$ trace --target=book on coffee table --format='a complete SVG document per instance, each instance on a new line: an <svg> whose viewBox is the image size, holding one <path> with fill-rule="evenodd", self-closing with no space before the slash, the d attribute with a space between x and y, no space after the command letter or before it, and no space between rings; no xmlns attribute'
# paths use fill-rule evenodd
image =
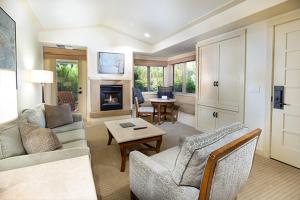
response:
<svg viewBox="0 0 300 200"><path fill-rule="evenodd" d="M120 123L120 126L123 128L133 127L136 125L130 122L126 122L128 123Z"/></svg>

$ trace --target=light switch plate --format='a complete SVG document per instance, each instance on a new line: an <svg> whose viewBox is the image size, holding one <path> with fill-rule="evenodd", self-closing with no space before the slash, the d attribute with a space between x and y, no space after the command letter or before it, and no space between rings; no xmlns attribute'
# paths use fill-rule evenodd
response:
<svg viewBox="0 0 300 200"><path fill-rule="evenodd" d="M260 86L258 85L249 85L248 88L248 93L260 93Z"/></svg>

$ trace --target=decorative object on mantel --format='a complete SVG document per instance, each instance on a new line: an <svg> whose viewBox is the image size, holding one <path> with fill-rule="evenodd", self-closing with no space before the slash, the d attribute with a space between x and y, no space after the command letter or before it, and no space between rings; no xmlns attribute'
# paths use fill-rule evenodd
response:
<svg viewBox="0 0 300 200"><path fill-rule="evenodd" d="M16 24L14 20L1 8L0 9L0 69L16 71L17 62L16 59Z"/></svg>
<svg viewBox="0 0 300 200"><path fill-rule="evenodd" d="M42 86L42 103L45 103L44 94L44 87L45 83L53 83L53 73L52 71L44 70L32 70L31 73L31 81L34 83L40 83Z"/></svg>
<svg viewBox="0 0 300 200"><path fill-rule="evenodd" d="M103 74L124 74L124 65L125 55L120 53L99 52L98 52L98 73Z"/></svg>

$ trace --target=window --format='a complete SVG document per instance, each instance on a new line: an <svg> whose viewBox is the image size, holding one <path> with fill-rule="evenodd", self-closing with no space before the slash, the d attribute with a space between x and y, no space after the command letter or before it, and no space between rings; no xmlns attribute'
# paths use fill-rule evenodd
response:
<svg viewBox="0 0 300 200"><path fill-rule="evenodd" d="M196 65L195 61L191 61L189 62L174 64L173 67L173 80L174 90L175 92L188 93L195 93L196 79L196 72L195 74L196 69Z"/></svg>
<svg viewBox="0 0 300 200"><path fill-rule="evenodd" d="M141 89L143 91L157 91L159 86L162 86L164 82L164 71L163 67L153 66L135 66L134 69L134 87Z"/></svg>

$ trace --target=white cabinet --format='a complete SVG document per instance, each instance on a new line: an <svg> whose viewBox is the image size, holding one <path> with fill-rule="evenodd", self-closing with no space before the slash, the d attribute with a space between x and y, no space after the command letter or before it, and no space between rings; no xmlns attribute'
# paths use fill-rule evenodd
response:
<svg viewBox="0 0 300 200"><path fill-rule="evenodd" d="M219 66L218 87L217 85L218 91L218 108L226 109L239 112L239 105L240 101L244 95L243 89L244 85L244 77L245 61L242 60L244 50L242 50L242 42L241 37L237 37L230 39L226 40L219 43L220 51L219 62Z"/></svg>
<svg viewBox="0 0 300 200"><path fill-rule="evenodd" d="M231 124L240 121L239 119L240 117L238 112L229 111L218 109L216 111L216 124L215 128L219 128L230 125Z"/></svg>
<svg viewBox="0 0 300 200"><path fill-rule="evenodd" d="M219 45L217 44L213 44L202 47L200 50L201 52L201 67L200 74L201 78L199 79L200 81L200 85L199 98L199 102L204 105L211 106L217 106L218 104L218 89L214 84L217 79L218 79L219 53Z"/></svg>
<svg viewBox="0 0 300 200"><path fill-rule="evenodd" d="M198 109L197 124L197 129L206 132L212 131L218 128L220 128L229 125L238 121L239 121L240 117L238 112L224 110L211 107L203 106L199 105L197 109Z"/></svg>
<svg viewBox="0 0 300 200"><path fill-rule="evenodd" d="M220 127L225 126L238 121L243 122L244 120L244 97L245 65L245 32L239 31L204 41L197 44L197 58L198 70L197 75L199 87L196 95L197 101L197 128L202 131L206 131L213 130Z"/></svg>
<svg viewBox="0 0 300 200"><path fill-rule="evenodd" d="M209 107L205 106L201 106L199 105L197 109L198 109L197 122L197 128L202 131L206 131L205 132L213 130L216 128L216 124L214 116L215 110L214 108Z"/></svg>

